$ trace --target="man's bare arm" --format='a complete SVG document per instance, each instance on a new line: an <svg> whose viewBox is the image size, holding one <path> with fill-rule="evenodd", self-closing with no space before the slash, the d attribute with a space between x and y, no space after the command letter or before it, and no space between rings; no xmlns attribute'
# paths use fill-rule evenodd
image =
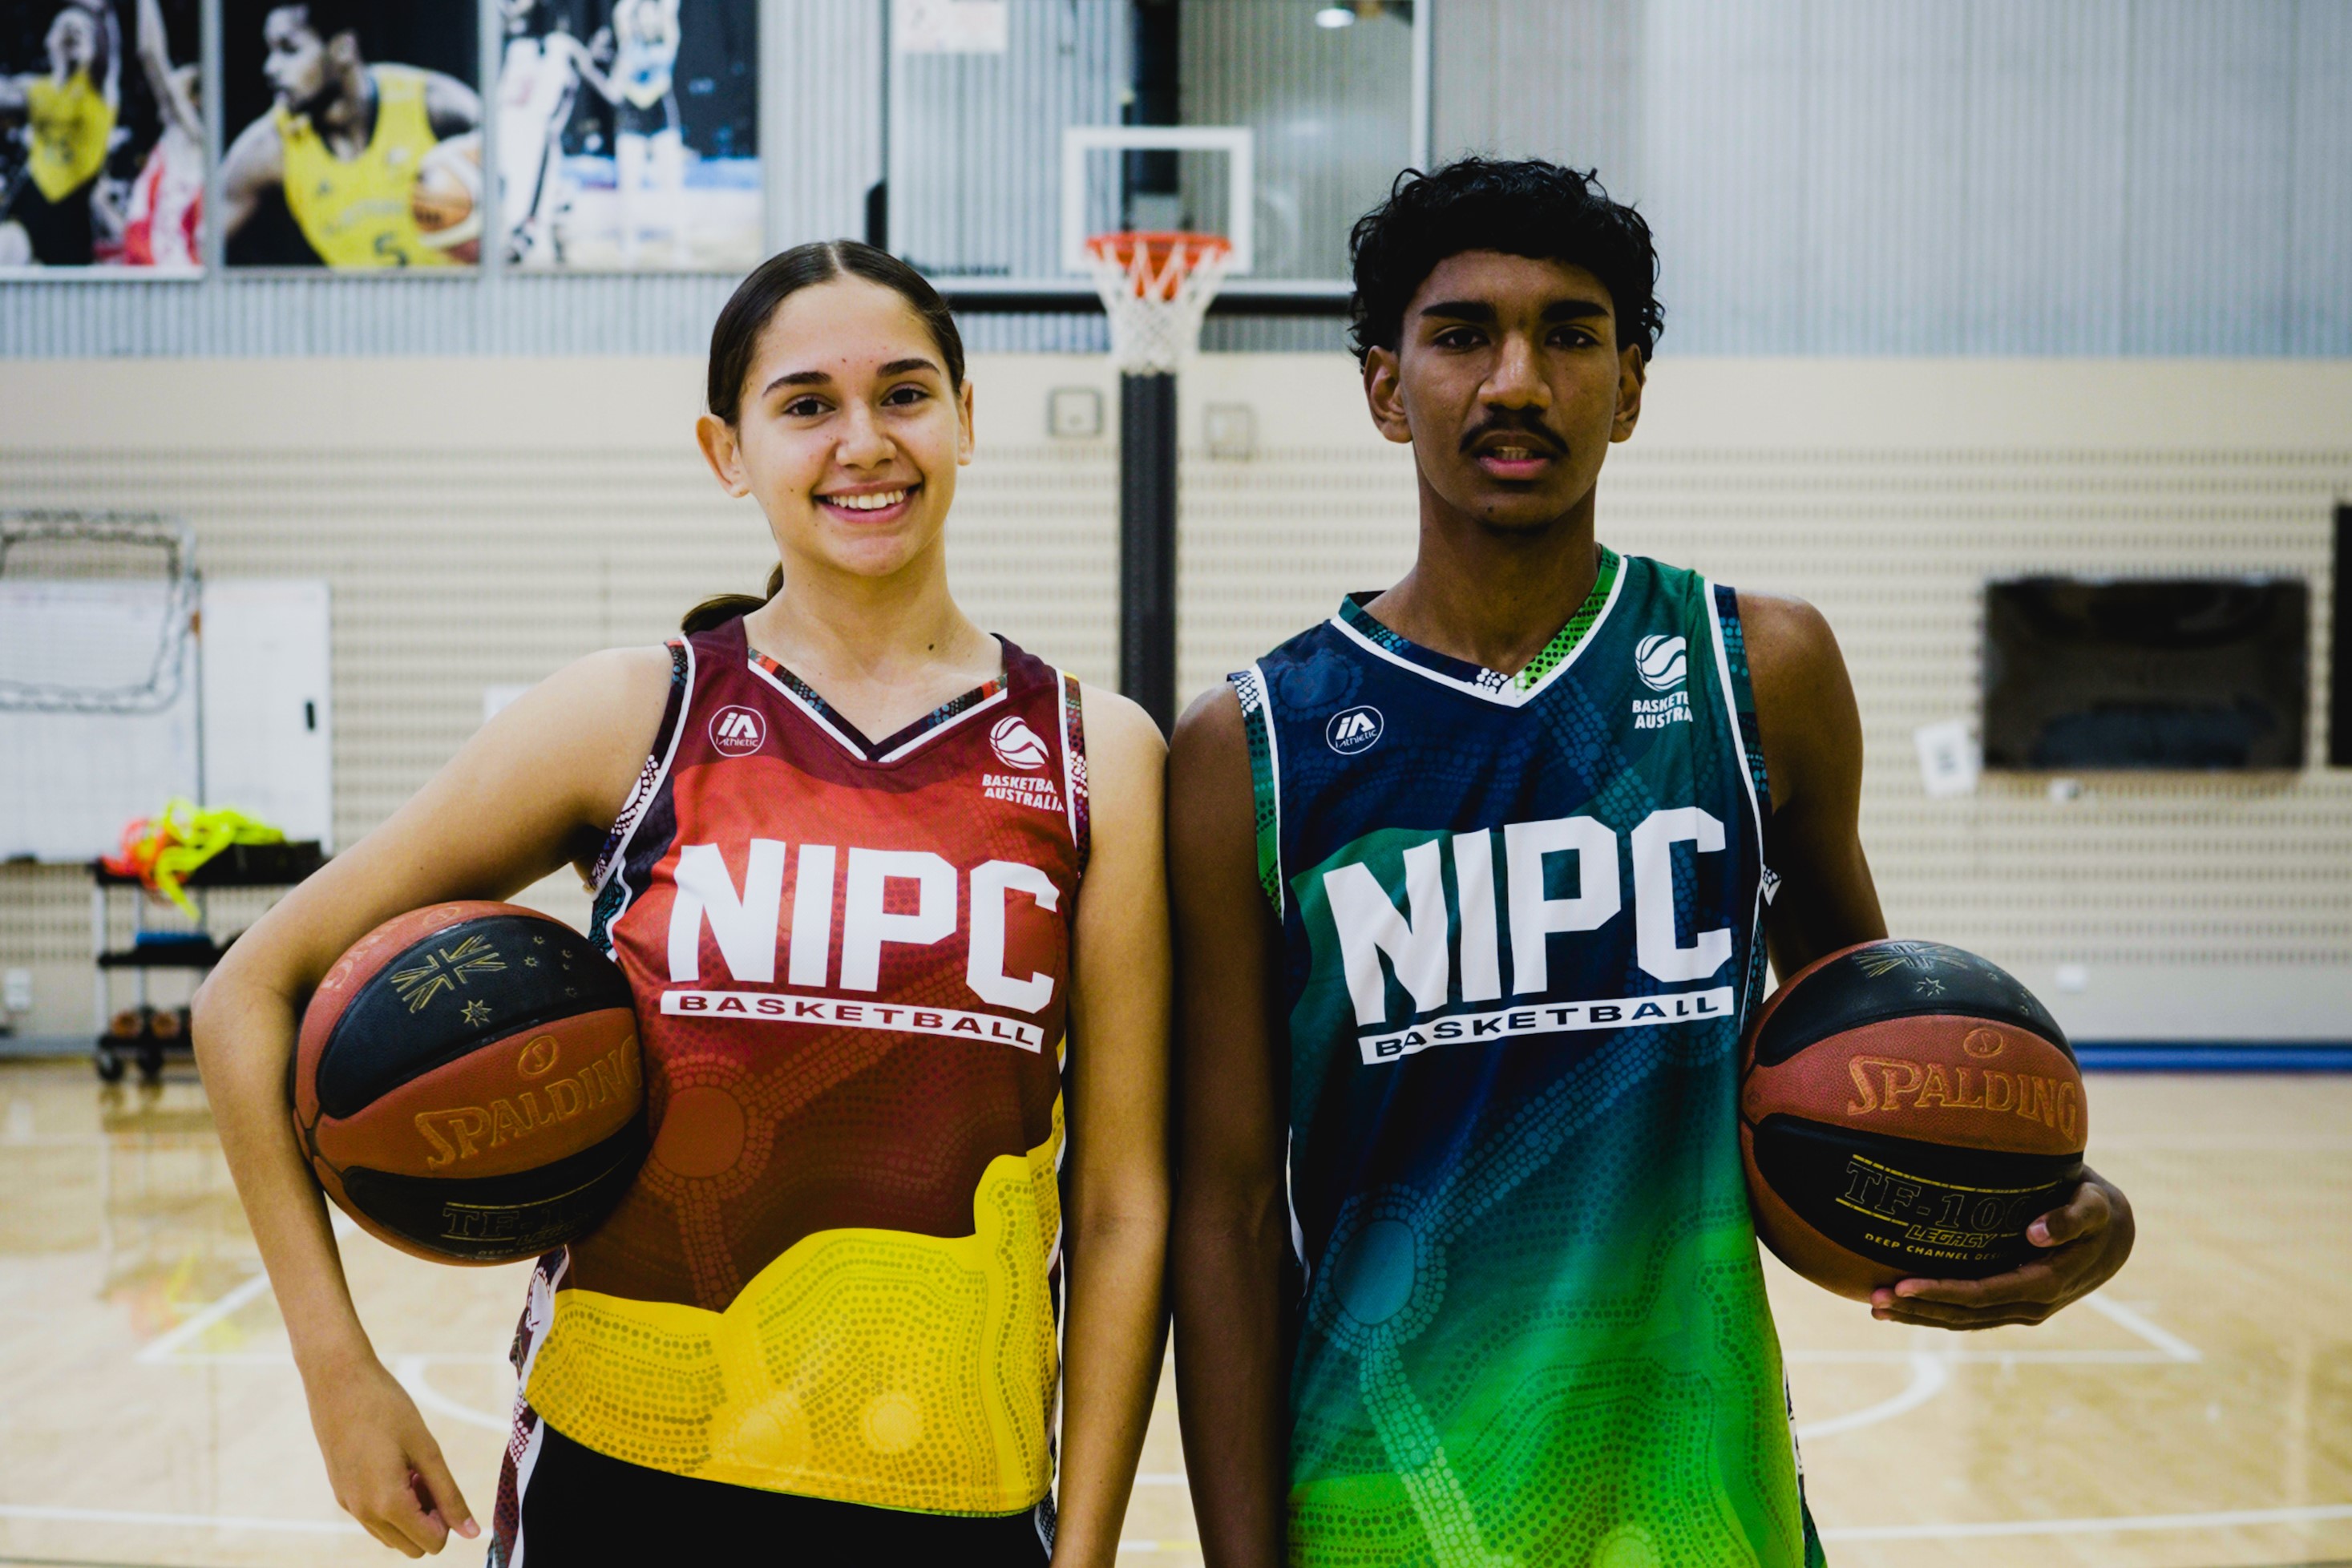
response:
<svg viewBox="0 0 2352 1568"><path fill-rule="evenodd" d="M1766 842L1767 861L1781 879L1767 923L1773 965L1783 980L1822 955L1887 934L1857 830L1864 751L1859 718L1847 670L1825 618L1801 600L1742 594L1740 602L1759 722L1775 806ZM1980 1280L1906 1279L1874 1293L1873 1312L1879 1319L1960 1330L2036 1323L2097 1288L2122 1268L2134 1245L2135 1223L2129 1201L2121 1190L2086 1168L2084 1182L2065 1205L2034 1221L2027 1235L2042 1255L2009 1272Z"/></svg>
<svg viewBox="0 0 2352 1568"><path fill-rule="evenodd" d="M1773 809L1766 835L1766 861L1781 880L1768 915L1768 937L1775 969L1784 979L1827 952L1888 934L1857 829L1864 748L1859 715L1847 670L1833 635L1819 610L1798 599L1742 593L1738 600Z"/></svg>
<svg viewBox="0 0 2352 1568"><path fill-rule="evenodd" d="M1170 758L1168 833L1176 950L1178 1180L1170 1271L1181 1415L1187 1468L1206 1563L1213 1568L1274 1568L1285 1560L1286 1375L1280 1347L1280 1276L1287 1233L1283 1153L1286 1119L1276 1014L1278 931L1258 883L1251 774L1239 702L1223 689L1199 699L1177 724Z"/></svg>

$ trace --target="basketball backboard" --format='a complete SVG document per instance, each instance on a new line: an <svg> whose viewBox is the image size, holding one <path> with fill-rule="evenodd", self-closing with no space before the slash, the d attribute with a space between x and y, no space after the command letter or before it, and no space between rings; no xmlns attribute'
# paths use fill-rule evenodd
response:
<svg viewBox="0 0 2352 1568"><path fill-rule="evenodd" d="M1087 296L1081 242L1086 235L1126 228L1208 230L1234 240L1236 256L1223 293L1231 303L1346 296L1348 228L1406 165L1425 160L1428 2L1273 0L1069 0L956 12L982 0L898 0L886 58L886 243L959 298ZM1129 123L1171 114L1177 124Z"/></svg>

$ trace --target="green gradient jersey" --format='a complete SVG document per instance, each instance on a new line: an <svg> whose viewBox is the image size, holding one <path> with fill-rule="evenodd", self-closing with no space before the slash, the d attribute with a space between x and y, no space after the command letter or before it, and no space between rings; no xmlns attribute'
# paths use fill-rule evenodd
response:
<svg viewBox="0 0 2352 1568"><path fill-rule="evenodd" d="M1256 774L1261 873L1283 920L1289 1032L1290 1201L1298 1285L1292 1322L1290 1544L1298 1564L1665 1568L1816 1564L1735 1131L1738 1038L1761 984L1762 818L1769 808L1734 595L1688 572L1603 551L1592 595L1528 669L1505 677L1407 643L1355 602L1235 676Z"/></svg>

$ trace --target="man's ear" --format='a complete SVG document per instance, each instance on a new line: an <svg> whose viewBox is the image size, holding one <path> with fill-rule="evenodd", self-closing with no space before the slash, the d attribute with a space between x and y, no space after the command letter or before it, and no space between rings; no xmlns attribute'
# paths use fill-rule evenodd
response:
<svg viewBox="0 0 2352 1568"><path fill-rule="evenodd" d="M358 64L362 58L358 37L355 31L346 29L327 41L327 54L338 68L349 68Z"/></svg>
<svg viewBox="0 0 2352 1568"><path fill-rule="evenodd" d="M1621 352L1617 405L1610 438L1612 443L1624 441L1632 436L1638 421L1646 375L1646 359L1638 346L1628 346Z"/></svg>
<svg viewBox="0 0 2352 1568"><path fill-rule="evenodd" d="M698 442L712 472L730 497L740 499L750 493L750 484L742 462L738 434L734 427L714 415L706 413L697 417L696 431Z"/></svg>
<svg viewBox="0 0 2352 1568"><path fill-rule="evenodd" d="M1387 440L1400 444L1411 444L1412 433L1402 399L1400 358L1395 351L1376 346L1369 349L1361 370L1368 405L1376 426Z"/></svg>

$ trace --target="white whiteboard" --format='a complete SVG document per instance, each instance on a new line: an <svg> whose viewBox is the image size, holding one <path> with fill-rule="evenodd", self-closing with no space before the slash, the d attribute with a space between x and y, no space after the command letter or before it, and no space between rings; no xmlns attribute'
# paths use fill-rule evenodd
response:
<svg viewBox="0 0 2352 1568"><path fill-rule="evenodd" d="M240 809L282 828L289 837L331 841L332 820L329 597L322 582L230 579L204 584L200 636L183 642L175 700L152 714L92 714L0 711L0 857L79 863L114 850L128 822L154 815L174 795ZM20 579L0 583L0 673L48 681L69 677L73 661L62 651L89 644L94 625L118 624L124 638L150 647L169 590L158 584Z"/></svg>

